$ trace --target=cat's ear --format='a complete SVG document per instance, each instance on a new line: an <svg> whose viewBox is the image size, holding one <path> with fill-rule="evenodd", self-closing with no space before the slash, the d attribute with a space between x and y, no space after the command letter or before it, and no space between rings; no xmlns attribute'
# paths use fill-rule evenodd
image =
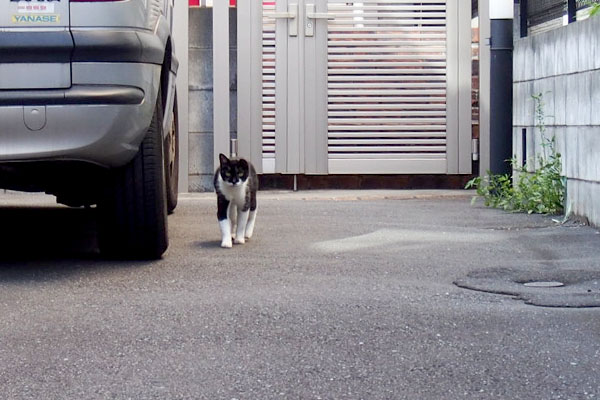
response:
<svg viewBox="0 0 600 400"><path fill-rule="evenodd" d="M220 165L227 164L229 163L229 160L224 154L220 153L219 156Z"/></svg>
<svg viewBox="0 0 600 400"><path fill-rule="evenodd" d="M248 162L244 159L240 159L238 163L238 165L242 167L242 168L246 170L250 167L248 167Z"/></svg>

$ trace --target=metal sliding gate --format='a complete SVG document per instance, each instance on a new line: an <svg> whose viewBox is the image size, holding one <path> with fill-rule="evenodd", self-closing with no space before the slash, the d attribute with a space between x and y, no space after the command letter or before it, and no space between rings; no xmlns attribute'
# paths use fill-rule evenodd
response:
<svg viewBox="0 0 600 400"><path fill-rule="evenodd" d="M251 159L263 173L348 174L453 174L471 173L471 7L460 8L457 0L367 0L353 1L331 0L252 0L238 3L238 136L241 154Z"/></svg>

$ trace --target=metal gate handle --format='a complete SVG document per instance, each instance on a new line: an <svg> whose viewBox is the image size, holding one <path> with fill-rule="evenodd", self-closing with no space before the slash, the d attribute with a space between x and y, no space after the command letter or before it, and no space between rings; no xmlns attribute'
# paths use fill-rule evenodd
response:
<svg viewBox="0 0 600 400"><path fill-rule="evenodd" d="M327 13L320 13L316 12L316 8L314 4L307 4L306 7L305 35L306 36L314 36L314 23L313 19L326 19L324 20L334 19L334 15Z"/></svg>
<svg viewBox="0 0 600 400"><path fill-rule="evenodd" d="M262 16L275 19L289 19L288 26L288 32L289 36L298 36L298 4L288 4L288 12L276 12L264 13Z"/></svg>

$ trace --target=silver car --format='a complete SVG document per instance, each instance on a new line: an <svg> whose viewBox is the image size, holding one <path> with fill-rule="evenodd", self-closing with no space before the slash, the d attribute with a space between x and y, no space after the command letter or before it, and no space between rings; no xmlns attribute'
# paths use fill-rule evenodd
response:
<svg viewBox="0 0 600 400"><path fill-rule="evenodd" d="M175 80L178 65L174 52L172 33L173 0L0 0L0 188L25 191L43 191L57 196L57 201L70 206L97 206L100 250L108 256L134 258L159 258L168 247L167 213L173 211L177 202L178 158Z"/></svg>

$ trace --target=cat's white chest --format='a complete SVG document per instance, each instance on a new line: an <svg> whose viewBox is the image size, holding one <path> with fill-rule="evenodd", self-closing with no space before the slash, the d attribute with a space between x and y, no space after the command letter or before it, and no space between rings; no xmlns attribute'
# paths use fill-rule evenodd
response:
<svg viewBox="0 0 600 400"><path fill-rule="evenodd" d="M219 175L217 182L219 191L227 200L236 204L237 205L243 205L246 199L247 185L247 181L245 181L239 185L230 185L224 182L222 178Z"/></svg>

